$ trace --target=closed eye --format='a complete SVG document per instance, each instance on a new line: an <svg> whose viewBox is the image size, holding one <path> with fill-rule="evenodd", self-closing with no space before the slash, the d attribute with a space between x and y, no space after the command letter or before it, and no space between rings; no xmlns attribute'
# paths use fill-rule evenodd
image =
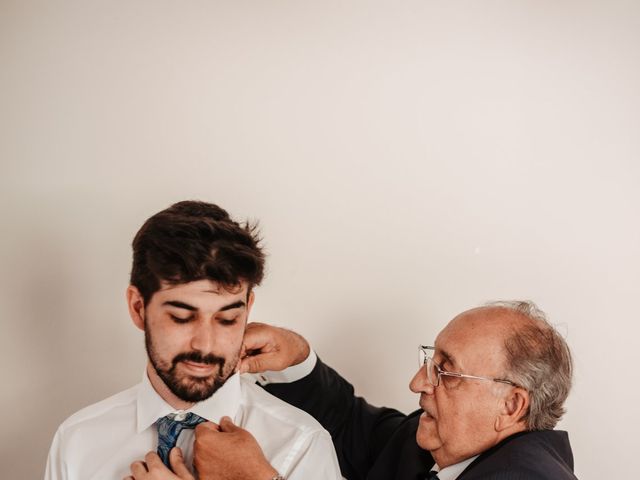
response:
<svg viewBox="0 0 640 480"><path fill-rule="evenodd" d="M220 318L219 321L219 323L224 326L232 326L236 324L238 319L238 317L235 317L231 319Z"/></svg>
<svg viewBox="0 0 640 480"><path fill-rule="evenodd" d="M181 317L171 314L170 313L170 317L175 323L182 324L187 323L193 320L195 318L194 314L187 317Z"/></svg>

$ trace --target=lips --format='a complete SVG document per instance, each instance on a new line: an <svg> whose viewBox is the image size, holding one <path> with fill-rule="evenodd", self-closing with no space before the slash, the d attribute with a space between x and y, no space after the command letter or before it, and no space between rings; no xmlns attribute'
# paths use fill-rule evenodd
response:
<svg viewBox="0 0 640 480"><path fill-rule="evenodd" d="M436 419L433 409L432 409L428 407L422 403L420 403L420 406L423 411L423 414L426 419Z"/></svg>
<svg viewBox="0 0 640 480"><path fill-rule="evenodd" d="M182 361L181 364L191 373L197 376L206 376L210 375L214 372L216 365L206 363L202 363L190 361Z"/></svg>

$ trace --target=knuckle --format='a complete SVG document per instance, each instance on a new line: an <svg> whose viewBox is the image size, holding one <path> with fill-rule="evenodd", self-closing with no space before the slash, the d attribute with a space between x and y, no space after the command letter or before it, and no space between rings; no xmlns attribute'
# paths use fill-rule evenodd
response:
<svg viewBox="0 0 640 480"><path fill-rule="evenodd" d="M195 450L199 450L206 449L208 444L209 445L213 445L211 444L213 443L210 438L208 439L204 436L200 436L195 438L194 443L194 448Z"/></svg>

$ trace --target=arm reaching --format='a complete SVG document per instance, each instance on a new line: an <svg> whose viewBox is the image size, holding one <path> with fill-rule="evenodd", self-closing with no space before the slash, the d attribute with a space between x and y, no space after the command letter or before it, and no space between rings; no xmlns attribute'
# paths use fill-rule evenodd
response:
<svg viewBox="0 0 640 480"><path fill-rule="evenodd" d="M265 376L267 381L263 386L268 392L314 416L331 435L339 461L343 477L352 480L365 479L378 460L385 467L375 466L377 472L384 472L380 478L394 478L394 469L400 460L397 456L398 450L415 452L415 457L429 466L434 463L427 452L420 450L415 441L415 427L417 418L408 417L395 409L371 406L365 399L355 396L353 386L336 372L315 357L305 339L294 332L263 324L249 324L245 336L241 372L259 373ZM290 372L304 366L304 372L301 376ZM310 360L314 361L308 372L306 366Z"/></svg>

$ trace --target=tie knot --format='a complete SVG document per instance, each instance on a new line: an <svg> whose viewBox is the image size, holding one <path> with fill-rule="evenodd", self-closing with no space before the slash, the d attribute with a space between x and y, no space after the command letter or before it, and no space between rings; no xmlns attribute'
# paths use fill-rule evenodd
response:
<svg viewBox="0 0 640 480"><path fill-rule="evenodd" d="M199 416L193 413L189 412L179 412L177 413L172 413L158 420L158 422L165 422L178 423L182 425L187 428L190 426L195 426L201 423L207 421Z"/></svg>
<svg viewBox="0 0 640 480"><path fill-rule="evenodd" d="M179 434L184 429L192 429L207 420L191 412L180 412L170 414L160 418L156 421L158 432L158 453L164 463L168 466L169 462L168 458L170 450L176 445Z"/></svg>

